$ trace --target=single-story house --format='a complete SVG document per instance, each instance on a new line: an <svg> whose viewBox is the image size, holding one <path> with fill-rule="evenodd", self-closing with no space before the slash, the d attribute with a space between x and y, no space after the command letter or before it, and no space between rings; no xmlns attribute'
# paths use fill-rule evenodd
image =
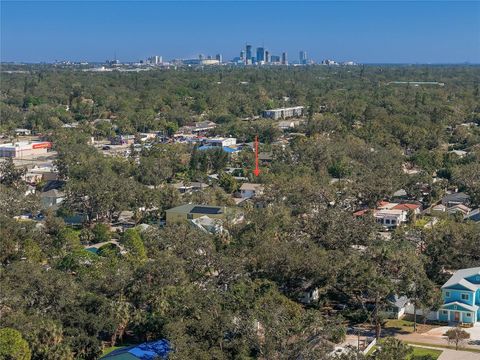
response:
<svg viewBox="0 0 480 360"><path fill-rule="evenodd" d="M387 300L389 304L385 310L385 314L388 318L393 319L398 319L402 318L405 313L406 309L410 303L410 299L408 297L404 296L399 296L395 294L388 297Z"/></svg>
<svg viewBox="0 0 480 360"><path fill-rule="evenodd" d="M301 292L299 298L298 297L299 302L303 303L304 304L311 304L314 302L318 301L319 297L319 288L314 286L308 288Z"/></svg>
<svg viewBox="0 0 480 360"><path fill-rule="evenodd" d="M192 220L203 216L207 216L213 219L225 219L231 216L234 221L240 219L239 214L234 211L234 209L223 206L195 205L197 204L185 204L177 207L166 210L166 223L169 224L182 222L186 220Z"/></svg>
<svg viewBox="0 0 480 360"><path fill-rule="evenodd" d="M469 214L464 217L464 220L469 221L480 222L480 208L477 208L469 213Z"/></svg>
<svg viewBox="0 0 480 360"><path fill-rule="evenodd" d="M264 190L264 186L261 184L247 183L245 183L241 185L240 190L241 197L244 199L252 198L256 196L262 195Z"/></svg>
<svg viewBox="0 0 480 360"><path fill-rule="evenodd" d="M45 208L53 207L58 205L64 201L65 197L65 193L62 191L56 189L52 189L41 193L40 196L42 204Z"/></svg>
<svg viewBox="0 0 480 360"><path fill-rule="evenodd" d="M454 193L448 194L443 197L441 201L442 204L448 207L451 207L459 204L468 205L470 201L470 196L467 194L463 192L456 192Z"/></svg>
<svg viewBox="0 0 480 360"><path fill-rule="evenodd" d="M446 206L442 204L439 204L432 207L431 208L431 213L441 213L446 212Z"/></svg>
<svg viewBox="0 0 480 360"><path fill-rule="evenodd" d="M408 194L407 194L406 190L402 189L398 189L400 190L395 191L392 196L395 199L399 199L401 200L406 199L408 198Z"/></svg>
<svg viewBox="0 0 480 360"><path fill-rule="evenodd" d="M31 130L22 128L18 128L14 130L16 135L19 136L30 136L31 134Z"/></svg>
<svg viewBox="0 0 480 360"><path fill-rule="evenodd" d="M297 120L281 120L283 121L279 121L278 126L281 130L285 130L292 129L298 126L301 123Z"/></svg>
<svg viewBox="0 0 480 360"><path fill-rule="evenodd" d="M259 160L262 165L265 165L271 163L273 160L273 153L271 152L259 152L258 157Z"/></svg>
<svg viewBox="0 0 480 360"><path fill-rule="evenodd" d="M188 193L194 191L198 191L206 189L209 185L205 183L201 182L180 182L173 184L173 187L179 191L181 193Z"/></svg>
<svg viewBox="0 0 480 360"><path fill-rule="evenodd" d="M461 204L457 204L447 209L447 213L451 215L457 214L458 213L462 215L463 216L465 216L470 213L471 209L465 205Z"/></svg>

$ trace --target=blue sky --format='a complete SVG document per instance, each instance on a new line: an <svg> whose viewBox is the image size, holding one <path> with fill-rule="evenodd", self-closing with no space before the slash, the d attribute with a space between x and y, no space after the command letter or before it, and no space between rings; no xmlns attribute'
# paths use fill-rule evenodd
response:
<svg viewBox="0 0 480 360"><path fill-rule="evenodd" d="M254 47L264 44L274 55L287 50L290 60L298 59L298 50L305 49L311 59L320 60L329 58L362 62L421 63L456 63L463 62L480 63L480 2L440 1L413 2L407 1L346 2L309 1L305 2L275 1L253 2L242 1L146 2L86 1L26 2L1 0L1 60L34 62L61 60L78 60L101 61L113 58L115 52L121 61L133 61L160 54L166 59L195 57L201 53L206 55L220 53L227 59L237 56L247 40Z"/></svg>

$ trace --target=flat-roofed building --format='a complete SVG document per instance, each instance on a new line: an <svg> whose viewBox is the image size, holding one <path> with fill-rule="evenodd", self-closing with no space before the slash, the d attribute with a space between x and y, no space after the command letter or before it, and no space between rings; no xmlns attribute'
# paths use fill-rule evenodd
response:
<svg viewBox="0 0 480 360"><path fill-rule="evenodd" d="M294 106L296 107L291 107L281 108L266 110L263 113L263 117L267 118L271 118L275 120L278 119L284 119L292 117L298 117L302 116L304 111L304 107L302 106Z"/></svg>
<svg viewBox="0 0 480 360"><path fill-rule="evenodd" d="M220 137L216 138L209 138L204 141L205 145L210 146L222 147L226 147L236 145L236 138L227 138Z"/></svg>
<svg viewBox="0 0 480 360"><path fill-rule="evenodd" d="M52 147L52 143L47 141L43 141L33 142L23 141L25 142L20 142L1 144L0 147L0 157L22 158L26 158L46 154L48 150Z"/></svg>

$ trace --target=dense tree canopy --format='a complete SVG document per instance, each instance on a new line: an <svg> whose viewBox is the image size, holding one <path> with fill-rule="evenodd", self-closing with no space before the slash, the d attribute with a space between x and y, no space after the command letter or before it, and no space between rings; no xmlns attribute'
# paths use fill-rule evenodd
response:
<svg viewBox="0 0 480 360"><path fill-rule="evenodd" d="M55 166L64 185L65 200L55 210L42 210L42 219L24 220L19 215L38 214L42 207L37 195L27 194L23 168L7 160L0 166L0 288L0 351L15 352L13 359L98 359L105 347L166 338L173 344L172 359L320 359L344 338L347 325L367 322L381 336L388 295L408 295L418 308L438 308L438 290L451 270L480 264L480 225L447 214L439 215L437 225L428 227L409 213L409 224L386 235L370 213L354 218L355 210L372 208L401 188L428 206L437 203L447 188L469 193L472 207L480 203L480 96L478 92L480 73L477 67L376 67L325 67L177 69L130 73L93 73L57 67L31 66L26 73L2 73L0 108L0 129L8 138L15 139L14 128L25 127L54 142ZM243 222L225 224L223 233L209 234L187 223L162 226L166 209L186 203L233 206L243 178L265 185L264 194L242 204ZM219 149L202 150L188 143L173 143L171 136L181 126L209 119L218 125L209 135L231 136L248 144L258 135L261 152L271 155L257 179L252 176L253 152L247 144L235 157ZM169 140L130 147L122 154L105 155L90 139L103 141L117 135L138 134L154 130ZM267 108L296 104L307 106L306 120L293 130L282 131L273 120L254 118ZM405 359L412 350L394 339L387 339L375 359ZM210 187L183 195L175 186L206 181ZM393 84L411 79L442 82L445 86ZM318 289L319 298L307 306L299 300L310 289ZM71 227L64 221L75 214L83 214L83 224ZM123 214L131 214L130 229L120 231ZM465 150L467 156L458 156L450 150ZM91 245L108 242L93 253ZM343 310L331 310L334 304L344 304Z"/></svg>

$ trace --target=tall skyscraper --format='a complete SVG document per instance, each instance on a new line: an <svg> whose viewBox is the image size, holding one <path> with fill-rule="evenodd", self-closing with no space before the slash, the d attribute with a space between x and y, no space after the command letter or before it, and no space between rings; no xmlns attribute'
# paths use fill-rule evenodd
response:
<svg viewBox="0 0 480 360"><path fill-rule="evenodd" d="M256 50L256 57L257 63L265 62L265 49L262 47L258 47Z"/></svg>
<svg viewBox="0 0 480 360"><path fill-rule="evenodd" d="M162 63L162 56L153 56L147 59L148 63L152 64L153 65L158 65Z"/></svg>
<svg viewBox="0 0 480 360"><path fill-rule="evenodd" d="M246 46L246 56L245 61L246 59L246 64L251 63L252 55L252 46L248 44Z"/></svg>
<svg viewBox="0 0 480 360"><path fill-rule="evenodd" d="M270 53L267 49L265 52L265 63L270 63L271 61Z"/></svg>
<svg viewBox="0 0 480 360"><path fill-rule="evenodd" d="M281 64L284 65L288 65L288 63L287 52L283 52L282 55L281 60Z"/></svg>
<svg viewBox="0 0 480 360"><path fill-rule="evenodd" d="M242 50L240 53L240 60L245 61L245 51Z"/></svg>
<svg viewBox="0 0 480 360"><path fill-rule="evenodd" d="M308 60L307 56L307 52L303 50L302 49L299 53L299 63L302 64L307 64L307 60Z"/></svg>
<svg viewBox="0 0 480 360"><path fill-rule="evenodd" d="M215 57L215 59L219 61L220 64L221 62L222 64L223 60L222 54L217 54Z"/></svg>

